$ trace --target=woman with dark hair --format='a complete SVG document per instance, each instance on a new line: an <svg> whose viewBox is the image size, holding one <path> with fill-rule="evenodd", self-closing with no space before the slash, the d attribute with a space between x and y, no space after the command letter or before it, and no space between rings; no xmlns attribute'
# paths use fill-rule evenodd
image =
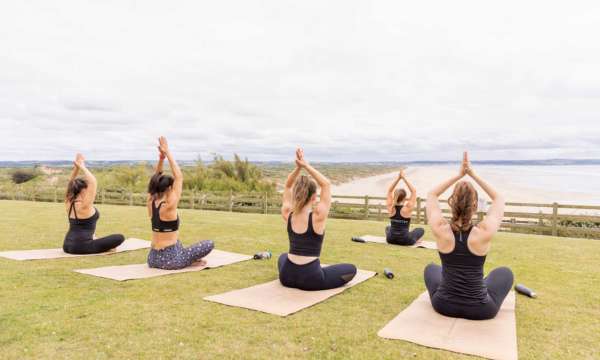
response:
<svg viewBox="0 0 600 360"><path fill-rule="evenodd" d="M417 192L414 186L409 182L404 173L404 170L400 170L398 176L390 186L388 190L386 202L390 220L390 225L386 227L385 231L386 235L386 241L391 244L402 245L415 245L423 236L425 232L423 228L417 228L412 231L409 231L412 213L416 204ZM401 188L396 189L397 185L402 179L410 191L410 196L407 200L407 191Z"/></svg>
<svg viewBox="0 0 600 360"><path fill-rule="evenodd" d="M494 235L500 228L504 212L505 203L503 197L499 194L486 182L475 173L470 164L466 151L459 174L436 187L429 194L427 200L427 215L430 226L436 239L442 266L430 263L424 270L425 283L430 296L433 308L441 315L476 320L494 319L513 284L513 273L508 267L495 268L484 279L483 268ZM485 218L473 227L472 219L477 210L478 200L477 191L471 183L460 180L467 174L487 193L492 203ZM439 196L456 183L454 190L448 201L453 217L449 223L443 216L439 204Z"/></svg>
<svg viewBox="0 0 600 360"><path fill-rule="evenodd" d="M152 246L147 259L149 267L171 270L181 269L189 266L196 262L203 263L201 259L208 255L214 248L213 242L209 240L199 242L185 249L179 240L178 231L180 223L177 211L178 203L181 196L183 184L183 175L177 163L169 150L167 140L163 137L159 137L159 159L155 173L151 178L148 187L147 207L152 226ZM167 157L173 176L163 174L163 164Z"/></svg>
<svg viewBox="0 0 600 360"><path fill-rule="evenodd" d="M110 235L105 237L96 239L95 234L96 224L100 215L98 211L94 206L97 188L97 182L94 176L85 165L85 159L81 154L77 154L72 173L68 184L65 201L70 225L64 240L63 249L66 253L75 254L92 254L105 252L114 249L122 243L125 239L123 235L119 234ZM83 178L76 177L80 171L84 174Z"/></svg>
<svg viewBox="0 0 600 360"><path fill-rule="evenodd" d="M353 279L357 271L356 266L349 264L338 264L325 267L321 267L319 259L323 242L325 226L331 204L330 181L310 165L304 158L302 149L297 149L296 154L296 167L288 177L285 186L281 211L283 218L287 225L287 230L290 244L289 253L282 254L278 260L279 278L282 285L303 290L322 290L336 288L342 286ZM317 184L310 177L300 174L302 169L306 170L316 181L321 189L320 200L317 204Z"/></svg>

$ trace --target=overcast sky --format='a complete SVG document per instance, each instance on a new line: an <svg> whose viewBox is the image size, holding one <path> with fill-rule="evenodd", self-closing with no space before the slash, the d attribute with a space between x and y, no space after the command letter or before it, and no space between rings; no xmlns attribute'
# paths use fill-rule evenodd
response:
<svg viewBox="0 0 600 360"><path fill-rule="evenodd" d="M234 151L255 160L292 160L295 146L302 145L309 159L325 161L445 160L458 158L461 150L468 148L476 159L600 158L600 1L499 1L397 1L332 0L110 1L13 1L3 1L0 12L0 160L32 160L69 159L79 150L91 159L154 159L156 136L167 135L174 153L181 159L208 158L212 152L230 156Z"/></svg>

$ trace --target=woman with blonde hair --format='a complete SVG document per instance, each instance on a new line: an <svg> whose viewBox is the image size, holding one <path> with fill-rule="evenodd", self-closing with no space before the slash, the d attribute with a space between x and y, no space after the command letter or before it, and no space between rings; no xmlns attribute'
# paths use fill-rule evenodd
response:
<svg viewBox="0 0 600 360"><path fill-rule="evenodd" d="M287 230L290 244L289 252L281 255L278 260L279 278L282 285L303 290L322 290L336 288L342 286L353 279L357 271L356 267L351 264L338 264L325 267L321 267L319 259L323 241L326 222L331 204L331 189L329 180L307 162L304 157L302 148L296 150L296 167L288 176L285 186L281 211L284 220L287 224ZM321 189L320 198L317 204L317 182ZM302 169L306 170L315 181L308 176L300 175Z"/></svg>
<svg viewBox="0 0 600 360"><path fill-rule="evenodd" d="M513 273L508 267L500 267L490 272L487 277L483 277L483 269L486 258L491 246L491 240L501 226L505 205L504 198L472 170L466 151L459 174L436 187L429 194L427 200L427 216L433 234L436 239L442 266L430 263L424 270L425 283L434 309L441 315L476 320L494 319L513 284ZM490 198L492 203L484 219L476 225L472 225L472 219L477 210L478 200L477 192L472 183L460 180L466 175L470 176L486 193ZM448 201L452 214L450 223L443 217L438 197L455 184L454 190Z"/></svg>
<svg viewBox="0 0 600 360"><path fill-rule="evenodd" d="M416 189L406 177L404 171L405 170L401 170L397 177L388 189L386 201L387 208L390 220L390 225L386 227L385 231L386 235L386 241L391 244L402 245L415 245L423 236L425 232L423 228L416 228L412 231L409 230L413 210L416 205L417 193ZM406 190L401 188L396 188L402 179L410 191L410 196L408 196Z"/></svg>

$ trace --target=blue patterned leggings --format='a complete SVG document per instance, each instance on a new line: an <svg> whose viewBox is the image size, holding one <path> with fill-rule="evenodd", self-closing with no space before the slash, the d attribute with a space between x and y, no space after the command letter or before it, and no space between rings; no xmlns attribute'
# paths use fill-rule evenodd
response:
<svg viewBox="0 0 600 360"><path fill-rule="evenodd" d="M158 268L168 270L176 270L184 268L201 259L208 255L214 249L214 243L210 240L201 241L185 249L179 240L175 244L159 250L151 249L148 255L147 264L152 268Z"/></svg>

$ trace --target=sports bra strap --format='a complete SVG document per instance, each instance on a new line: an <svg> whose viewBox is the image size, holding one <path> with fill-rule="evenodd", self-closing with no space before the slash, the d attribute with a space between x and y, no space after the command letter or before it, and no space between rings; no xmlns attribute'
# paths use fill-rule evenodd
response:
<svg viewBox="0 0 600 360"><path fill-rule="evenodd" d="M75 216L75 220L76 218L78 221L78 217L76 212L75 203L77 201L72 201L70 207L68 215L69 218L72 211L73 212Z"/></svg>

